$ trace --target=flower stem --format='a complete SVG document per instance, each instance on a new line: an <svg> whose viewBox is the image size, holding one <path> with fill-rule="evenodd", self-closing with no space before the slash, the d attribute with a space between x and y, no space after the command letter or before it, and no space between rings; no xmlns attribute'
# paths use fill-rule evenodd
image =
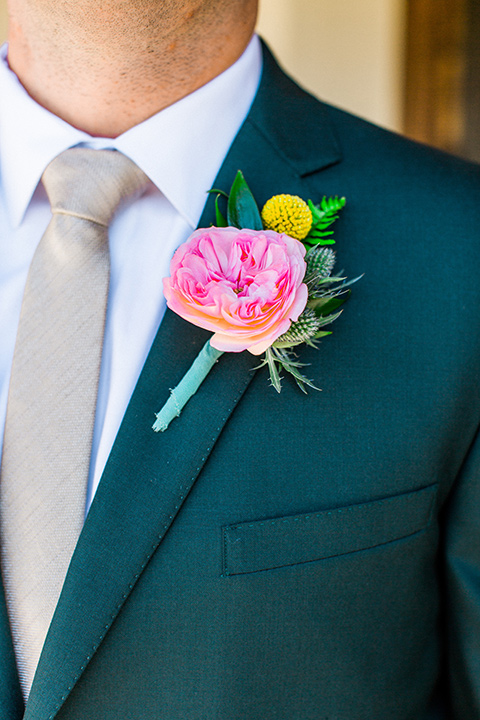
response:
<svg viewBox="0 0 480 720"><path fill-rule="evenodd" d="M180 382L174 389L170 391L170 397L156 416L157 419L152 428L155 432L164 432L174 418L179 416L182 410L190 398L195 394L215 363L221 356L223 352L215 349L211 346L210 341L207 341L189 369Z"/></svg>

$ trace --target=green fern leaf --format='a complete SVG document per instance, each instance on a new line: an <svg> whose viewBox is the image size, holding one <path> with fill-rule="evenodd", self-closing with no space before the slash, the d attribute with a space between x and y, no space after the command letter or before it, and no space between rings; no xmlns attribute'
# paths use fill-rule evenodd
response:
<svg viewBox="0 0 480 720"><path fill-rule="evenodd" d="M319 205L314 205L310 199L308 202L308 206L312 214L313 222L309 235L314 232L321 232L329 227L337 220L339 216L338 213L344 208L347 201L344 197L340 198L336 196L331 198L324 197Z"/></svg>

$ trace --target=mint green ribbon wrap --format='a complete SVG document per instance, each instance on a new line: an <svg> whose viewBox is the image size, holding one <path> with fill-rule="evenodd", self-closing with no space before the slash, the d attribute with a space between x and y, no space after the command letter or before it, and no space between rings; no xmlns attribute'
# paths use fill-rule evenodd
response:
<svg viewBox="0 0 480 720"><path fill-rule="evenodd" d="M196 392L214 365L224 352L217 350L211 346L210 341L207 341L189 369L180 382L174 389L170 390L170 397L158 413L156 413L156 420L152 428L156 432L164 432L174 418L179 416L185 405Z"/></svg>

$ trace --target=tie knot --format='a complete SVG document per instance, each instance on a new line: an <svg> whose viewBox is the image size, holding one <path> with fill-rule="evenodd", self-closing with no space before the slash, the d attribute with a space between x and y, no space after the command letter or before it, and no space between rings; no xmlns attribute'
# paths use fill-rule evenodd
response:
<svg viewBox="0 0 480 720"><path fill-rule="evenodd" d="M113 150L95 150L87 148L71 148L58 155L47 167L42 176L42 180L50 202L52 213L61 213L83 218L104 226L108 226L115 211L122 199L146 186L148 179L135 163L121 153Z"/></svg>

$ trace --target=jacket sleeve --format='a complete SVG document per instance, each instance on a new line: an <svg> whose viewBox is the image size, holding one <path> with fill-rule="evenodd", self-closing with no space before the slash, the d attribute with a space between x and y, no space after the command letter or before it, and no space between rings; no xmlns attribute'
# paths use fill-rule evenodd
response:
<svg viewBox="0 0 480 720"><path fill-rule="evenodd" d="M446 614L448 645L448 656L452 710L452 720L478 720L480 716L480 431L479 429L451 494L445 517L445 537L447 600L447 610Z"/></svg>

